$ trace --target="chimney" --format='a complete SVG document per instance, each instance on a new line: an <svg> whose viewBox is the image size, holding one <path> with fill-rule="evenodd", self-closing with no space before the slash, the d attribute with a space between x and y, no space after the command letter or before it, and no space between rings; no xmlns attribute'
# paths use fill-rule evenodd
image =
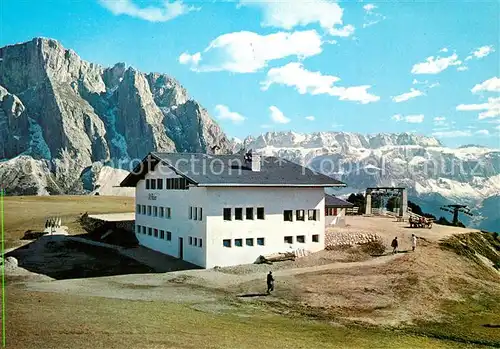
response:
<svg viewBox="0 0 500 349"><path fill-rule="evenodd" d="M251 150L245 154L244 158L246 167L248 168L252 171L259 172L261 169L261 159L260 155L255 152Z"/></svg>

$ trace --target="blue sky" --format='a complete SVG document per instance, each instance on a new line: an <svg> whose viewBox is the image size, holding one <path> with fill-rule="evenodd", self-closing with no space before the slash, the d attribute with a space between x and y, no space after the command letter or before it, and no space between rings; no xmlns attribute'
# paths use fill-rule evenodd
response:
<svg viewBox="0 0 500 349"><path fill-rule="evenodd" d="M304 132L323 131L341 131L367 133L407 131L436 136L448 145L477 144L498 148L500 121L499 35L500 1L462 2L453 1L431 2L335 2L324 0L265 2L243 0L232 2L191 2L122 0L50 1L2 0L0 46L21 42L40 36L57 39L66 47L74 50L84 59L106 66L122 61L146 72L155 71L172 75L215 117L228 135L240 138L272 130Z"/></svg>

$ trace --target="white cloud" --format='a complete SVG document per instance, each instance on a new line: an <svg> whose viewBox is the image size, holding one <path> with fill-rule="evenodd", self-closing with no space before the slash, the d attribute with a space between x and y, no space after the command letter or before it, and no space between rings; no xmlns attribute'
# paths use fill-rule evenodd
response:
<svg viewBox="0 0 500 349"><path fill-rule="evenodd" d="M412 84L428 84L428 80L424 80L422 81L415 79L413 79Z"/></svg>
<svg viewBox="0 0 500 349"><path fill-rule="evenodd" d="M285 116L281 110L280 110L275 106L270 106L269 108L271 113L270 117L273 122L277 124L286 124L290 122L291 120Z"/></svg>
<svg viewBox="0 0 500 349"><path fill-rule="evenodd" d="M347 37L353 34L355 30L354 26L350 25L345 25L344 27L340 28L332 28L329 32L331 35L336 36L343 37Z"/></svg>
<svg viewBox="0 0 500 349"><path fill-rule="evenodd" d="M259 7L263 12L263 18L261 25L267 27L275 27L290 30L298 26L305 26L317 23L325 30L332 35L345 36L352 33L350 28L355 29L351 26L342 30L336 27L343 25L343 10L337 2L325 0L293 1L268 1L240 0L240 5Z"/></svg>
<svg viewBox="0 0 500 349"><path fill-rule="evenodd" d="M315 117L313 116L306 116L305 119L310 121L314 121L315 119Z"/></svg>
<svg viewBox="0 0 500 349"><path fill-rule="evenodd" d="M472 136L472 133L470 131L456 130L452 130L450 131L440 131L432 133L432 134L434 137L443 138L447 138L464 137L468 137Z"/></svg>
<svg viewBox="0 0 500 349"><path fill-rule="evenodd" d="M408 123L422 123L424 119L424 115L423 114L409 115L404 116L400 114L396 114L392 116L392 119L399 122L400 121L404 121Z"/></svg>
<svg viewBox="0 0 500 349"><path fill-rule="evenodd" d="M377 8L377 6L373 4L367 4L363 6L363 8L365 11L370 12Z"/></svg>
<svg viewBox="0 0 500 349"><path fill-rule="evenodd" d="M467 71L469 68L466 66L462 65L462 66L457 67L457 71Z"/></svg>
<svg viewBox="0 0 500 349"><path fill-rule="evenodd" d="M373 25L378 23L386 18L386 17L379 13L376 13L374 10L378 8L376 5L372 4L367 4L363 6L363 8L366 13L364 17L364 21L363 28L366 28Z"/></svg>
<svg viewBox="0 0 500 349"><path fill-rule="evenodd" d="M229 120L233 122L234 123L239 123L243 122L246 118L242 115L236 112L232 112L227 106L219 104L220 105L216 105L215 110L215 117L221 120Z"/></svg>
<svg viewBox="0 0 500 349"><path fill-rule="evenodd" d="M475 134L480 135L488 136L489 135L489 131L485 129L481 129L483 130L479 130L475 132Z"/></svg>
<svg viewBox="0 0 500 349"><path fill-rule="evenodd" d="M278 68L273 68L269 70L265 81L261 82L262 90L268 90L272 84L277 84L294 87L300 94L304 94L308 93L312 95L326 94L337 97L342 100L356 101L365 104L378 101L380 97L371 94L366 91L372 86L366 85L347 87L341 87L333 85L341 79L335 76L325 75L318 71L314 72L306 70L301 63L290 63L286 65Z"/></svg>
<svg viewBox="0 0 500 349"><path fill-rule="evenodd" d="M116 15L127 15L153 22L164 22L197 9L191 6L184 4L181 0L171 1L165 0L161 2L162 6L157 7L153 6L144 7L142 8L138 6L130 0L99 0L99 3Z"/></svg>
<svg viewBox="0 0 500 349"><path fill-rule="evenodd" d="M416 98L416 97L424 95L424 93L419 90L412 88L411 87L410 92L404 93L400 95L392 97L391 98L393 101L397 103L409 100L409 99Z"/></svg>
<svg viewBox="0 0 500 349"><path fill-rule="evenodd" d="M230 33L222 35L213 40L203 52L190 55L184 52L179 59L184 56L183 62L195 64L190 68L197 71L228 71L242 73L248 73L257 71L267 66L268 61L284 58L284 57L295 56L301 59L316 55L322 52L322 40L318 33L314 30L300 31L290 33L282 32L266 35L260 35L253 32L243 31ZM192 59L187 59L187 57L196 57L196 60Z"/></svg>
<svg viewBox="0 0 500 349"><path fill-rule="evenodd" d="M500 116L500 97L489 97L487 103L477 104L461 104L456 107L456 110L461 111L483 111L478 115L478 119L481 120L487 118L492 118Z"/></svg>
<svg viewBox="0 0 500 349"><path fill-rule="evenodd" d="M496 77L487 80L479 84L476 84L471 90L472 93L476 93L485 91L490 92L500 92L500 78Z"/></svg>
<svg viewBox="0 0 500 349"><path fill-rule="evenodd" d="M500 125L498 125L493 129L498 130L500 131Z"/></svg>
<svg viewBox="0 0 500 349"><path fill-rule="evenodd" d="M480 47L471 52L471 55L470 55L465 59L466 61L471 59L473 58L480 59L485 57L494 52L495 52L493 45L487 45Z"/></svg>
<svg viewBox="0 0 500 349"><path fill-rule="evenodd" d="M453 53L451 56L445 57L437 57L431 56L427 58L425 62L415 64L412 68L411 73L416 74L438 74L446 69L451 66L458 66L463 63L458 59L457 53Z"/></svg>
<svg viewBox="0 0 500 349"><path fill-rule="evenodd" d="M445 47L440 50L438 51L440 52L447 53L448 52L448 48Z"/></svg>
<svg viewBox="0 0 500 349"><path fill-rule="evenodd" d="M440 127L448 126L448 124L445 117L434 117L433 121L435 126L442 126Z"/></svg>
<svg viewBox="0 0 500 349"><path fill-rule="evenodd" d="M192 65L194 66L198 65L201 59L201 55L199 52L192 55L191 55L186 52L184 53L182 53L179 57L179 62L182 64Z"/></svg>

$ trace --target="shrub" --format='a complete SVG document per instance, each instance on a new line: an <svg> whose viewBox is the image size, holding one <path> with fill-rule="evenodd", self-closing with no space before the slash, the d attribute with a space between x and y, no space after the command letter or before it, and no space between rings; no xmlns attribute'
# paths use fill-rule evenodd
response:
<svg viewBox="0 0 500 349"><path fill-rule="evenodd" d="M370 255L381 255L385 253L386 248L382 241L378 240L374 240L376 241L369 242L361 245L361 248L364 253L366 253Z"/></svg>

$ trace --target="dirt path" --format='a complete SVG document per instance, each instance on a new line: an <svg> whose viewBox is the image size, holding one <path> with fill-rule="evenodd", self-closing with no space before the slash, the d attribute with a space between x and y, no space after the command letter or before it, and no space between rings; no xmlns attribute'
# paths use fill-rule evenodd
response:
<svg viewBox="0 0 500 349"><path fill-rule="evenodd" d="M81 295L123 299L144 300L159 300L182 303L215 301L218 297L207 289L227 290L244 283L255 280L263 281L266 276L261 273L252 273L241 275L230 274L211 269L213 270L193 270L172 272L163 274L136 274L96 278L76 279L45 281L33 281L25 284L27 288L34 291L71 293ZM318 271L352 268L367 266L379 266L402 256L401 253L396 255L387 255L361 262L337 263L311 267L279 270L274 273L277 278Z"/></svg>

